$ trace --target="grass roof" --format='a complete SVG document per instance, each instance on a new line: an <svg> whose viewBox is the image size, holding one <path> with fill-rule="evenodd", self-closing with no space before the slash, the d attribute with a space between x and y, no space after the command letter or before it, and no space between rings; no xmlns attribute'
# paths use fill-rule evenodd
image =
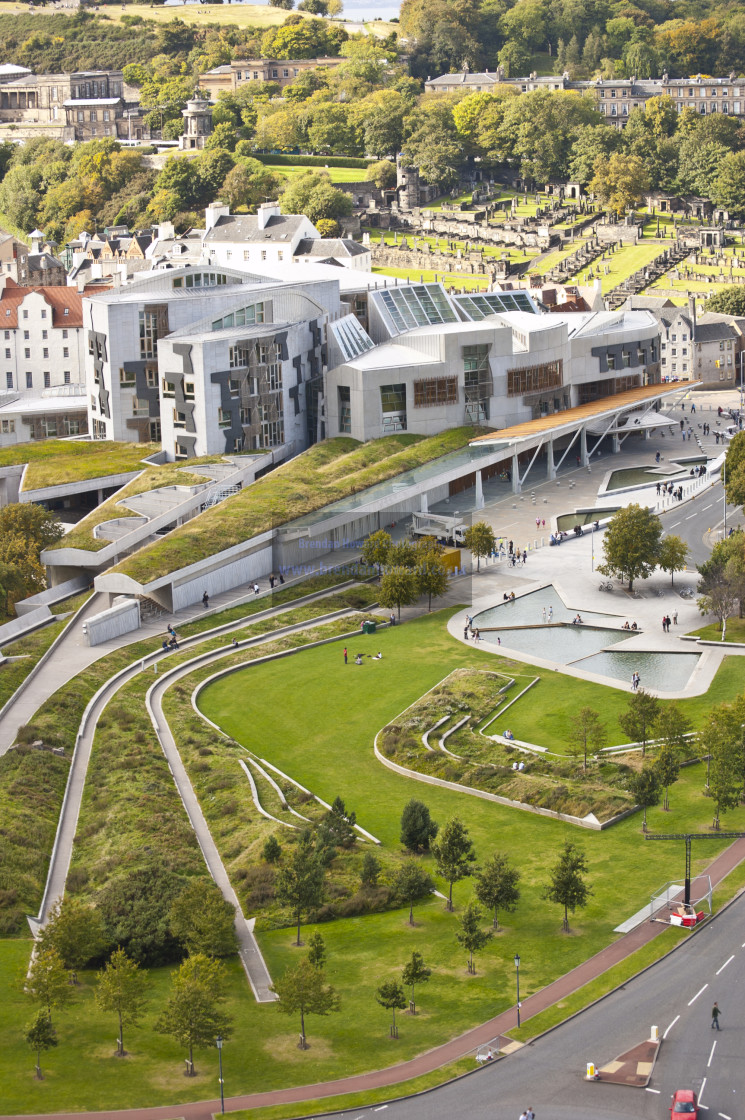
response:
<svg viewBox="0 0 745 1120"><path fill-rule="evenodd" d="M0 467L28 464L24 482L23 492L69 482L76 482L139 470L143 459L160 450L160 445L110 441L78 441L47 440L20 444L0 449Z"/></svg>
<svg viewBox="0 0 745 1120"><path fill-rule="evenodd" d="M447 431L430 438L404 432L363 443L348 437L339 437L321 442L246 488L127 558L111 571L124 573L140 583L145 584L229 548L277 526L466 446L479 430L469 426Z"/></svg>

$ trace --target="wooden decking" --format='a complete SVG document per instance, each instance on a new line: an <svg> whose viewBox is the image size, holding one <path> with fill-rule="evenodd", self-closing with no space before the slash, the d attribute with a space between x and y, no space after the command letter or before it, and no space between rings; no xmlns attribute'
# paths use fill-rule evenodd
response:
<svg viewBox="0 0 745 1120"><path fill-rule="evenodd" d="M512 441L538 436L553 429L558 430L567 427L575 427L580 424L620 410L649 402L659 397L681 391L681 383L672 385L655 385L639 387L611 396L606 397L556 413L474 438L471 442L473 446L483 442Z"/></svg>

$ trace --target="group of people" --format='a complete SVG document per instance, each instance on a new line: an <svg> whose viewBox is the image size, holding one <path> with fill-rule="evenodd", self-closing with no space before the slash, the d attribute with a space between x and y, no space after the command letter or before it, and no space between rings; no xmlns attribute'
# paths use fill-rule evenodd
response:
<svg viewBox="0 0 745 1120"><path fill-rule="evenodd" d="M682 501L683 497L683 489L682 485L675 488L672 482L665 483L663 482L657 482L656 486L657 494L673 497L675 500Z"/></svg>
<svg viewBox="0 0 745 1120"><path fill-rule="evenodd" d="M663 616L662 623L663 632L669 633L671 624L677 624L678 618L677 608L673 613L672 617L667 614Z"/></svg>
<svg viewBox="0 0 745 1120"><path fill-rule="evenodd" d="M278 576L273 573L270 574L269 579L270 588L273 590L277 582L281 585L285 583L284 575L280 572ZM205 590L201 600L204 608L208 610L210 597L207 590ZM261 590L260 585L254 580L251 585L251 589L255 595L259 595Z"/></svg>
<svg viewBox="0 0 745 1120"><path fill-rule="evenodd" d="M535 1120L535 1113L533 1109L529 1106L526 1110L523 1111L519 1119L520 1120Z"/></svg>
<svg viewBox="0 0 745 1120"><path fill-rule="evenodd" d="M358 652L354 658L354 665L362 665L364 654ZM382 660L382 652L380 651L375 655L366 655L369 659L376 660ZM343 652L344 664L348 665L348 650L345 645Z"/></svg>
<svg viewBox="0 0 745 1120"><path fill-rule="evenodd" d="M640 683L640 675L637 670L632 673L632 690L637 691L639 687Z"/></svg>
<svg viewBox="0 0 745 1120"><path fill-rule="evenodd" d="M162 650L165 651L179 649L178 637L172 625L170 623L167 628L167 633L162 642Z"/></svg>
<svg viewBox="0 0 745 1120"><path fill-rule="evenodd" d="M583 624L583 621L580 614L578 613L577 613L573 620L573 625L578 625Z"/></svg>
<svg viewBox="0 0 745 1120"><path fill-rule="evenodd" d="M627 619L621 629L626 630L637 631L638 629L637 623L635 621L630 625ZM676 614L676 620L677 618L677 612Z"/></svg>

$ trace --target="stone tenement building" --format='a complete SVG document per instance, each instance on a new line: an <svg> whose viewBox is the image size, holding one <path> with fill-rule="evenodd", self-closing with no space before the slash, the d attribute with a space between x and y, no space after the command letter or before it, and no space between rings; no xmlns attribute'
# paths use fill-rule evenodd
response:
<svg viewBox="0 0 745 1120"><path fill-rule="evenodd" d="M275 82L282 88L290 84L301 72L318 68L332 68L338 66L345 60L341 57L318 57L318 58L294 60L260 59L236 60L219 66L203 74L199 81L200 88L208 92L215 102L220 91L233 92L244 82Z"/></svg>
<svg viewBox="0 0 745 1120"><path fill-rule="evenodd" d="M568 74L538 77L535 73L523 78L506 78L501 66L495 72L470 73L467 69L458 74L448 74L429 80L425 84L426 91L436 93L469 92L488 92L499 86L511 86L522 93L544 88L551 91L566 90L594 93L599 110L609 123L620 129L624 126L632 109L644 107L648 99L664 95L672 98L679 113L685 108L691 108L702 115L714 113L745 118L745 78L737 78L733 73L727 78L713 78L700 76L688 78L672 78L666 73L659 79L599 79L591 81L571 81Z"/></svg>
<svg viewBox="0 0 745 1120"><path fill-rule="evenodd" d="M7 64L0 66L0 124L21 126L14 134L17 138L41 133L61 139L82 141L110 136L121 139L150 139L150 134L138 103L138 90L126 85L121 71L100 71L37 75L24 67Z"/></svg>

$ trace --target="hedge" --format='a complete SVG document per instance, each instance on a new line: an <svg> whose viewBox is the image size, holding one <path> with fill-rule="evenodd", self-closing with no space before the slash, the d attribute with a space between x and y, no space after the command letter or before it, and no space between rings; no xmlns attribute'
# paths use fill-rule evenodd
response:
<svg viewBox="0 0 745 1120"><path fill-rule="evenodd" d="M264 153L253 153L253 157L262 163L280 166L337 167L342 167L366 168L376 161L371 159L352 157L319 156Z"/></svg>

